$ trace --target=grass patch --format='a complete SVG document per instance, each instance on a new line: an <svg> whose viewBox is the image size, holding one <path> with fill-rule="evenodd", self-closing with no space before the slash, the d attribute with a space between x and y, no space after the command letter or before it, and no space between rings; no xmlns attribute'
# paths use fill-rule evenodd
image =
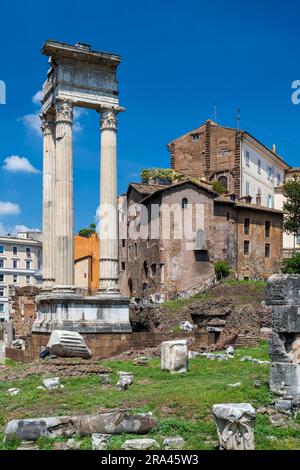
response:
<svg viewBox="0 0 300 470"><path fill-rule="evenodd" d="M202 357L190 360L190 371L186 374L174 375L161 371L158 359L152 359L147 367L135 366L132 361L115 361L109 360L101 361L104 366L111 367L113 371L112 382L109 386L101 386L97 376L62 379L65 388L52 391L36 390L43 380L41 376L33 376L23 380L11 382L0 382L0 430L3 434L5 424L11 419L60 415L95 413L103 408L129 408L137 412L152 411L159 420L159 428L152 431L149 436L155 439L161 444L164 437L181 435L186 441L185 449L214 449L217 436L212 413L212 405L218 403L230 403L249 402L256 408L270 404L274 399L268 388L269 365L258 365L246 362L239 362L243 354L264 360L268 359L268 344L263 342L256 348L237 350L235 359L226 362L210 361ZM256 426L256 448L261 449L298 449L300 445L299 423L295 422L285 428L273 428L270 424L267 416L258 414ZM121 370L131 371L134 375L134 384L125 392L116 391L117 372ZM124 441L139 436L125 435L111 437L109 449L120 449ZM42 439L38 444L44 450L53 448L53 441ZM16 449L20 442L3 444L1 435L0 449ZM7 395L7 389L11 387L20 387L20 393L13 397ZM90 438L82 438L81 449L91 449ZM241 381L241 387L231 388L227 385ZM254 380L259 380L262 385L258 388L254 387Z"/></svg>

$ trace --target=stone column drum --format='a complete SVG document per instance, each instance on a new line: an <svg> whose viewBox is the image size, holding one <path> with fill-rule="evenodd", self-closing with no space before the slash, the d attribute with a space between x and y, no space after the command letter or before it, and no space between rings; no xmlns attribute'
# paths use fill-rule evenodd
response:
<svg viewBox="0 0 300 470"><path fill-rule="evenodd" d="M117 109L111 108L101 110L101 120L100 124L101 132L101 168L100 191L100 208L99 212L100 224L100 293L118 293L118 280L119 276L118 257L118 218L117 195L117 144L116 140L117 124Z"/></svg>
<svg viewBox="0 0 300 470"><path fill-rule="evenodd" d="M54 209L55 189L55 113L49 113L41 115L43 135L43 264L43 290L52 290L55 279L55 226Z"/></svg>
<svg viewBox="0 0 300 470"><path fill-rule="evenodd" d="M188 371L188 362L189 364L188 355L188 351L187 340L175 340L171 341L163 342L161 346L161 370L166 370L172 373L183 373Z"/></svg>
<svg viewBox="0 0 300 470"><path fill-rule="evenodd" d="M271 370L270 373L270 387L272 391L278 395L283 396L287 395L295 398L300 396L300 275L274 275L269 279L266 291L266 305L272 307L272 333L270 341Z"/></svg>
<svg viewBox="0 0 300 470"><path fill-rule="evenodd" d="M73 175L72 142L73 107L71 102L65 101L58 101L56 105L56 172L55 195L55 216L56 238L55 253L56 251L56 287L68 290L74 286L74 265L73 242L73 214L74 210L73 205Z"/></svg>

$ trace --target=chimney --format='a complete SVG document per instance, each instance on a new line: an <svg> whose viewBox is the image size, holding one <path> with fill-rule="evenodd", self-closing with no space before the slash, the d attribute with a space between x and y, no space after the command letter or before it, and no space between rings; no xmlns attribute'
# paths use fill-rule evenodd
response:
<svg viewBox="0 0 300 470"><path fill-rule="evenodd" d="M273 144L272 150L274 154L275 153L276 154L277 153L276 144Z"/></svg>

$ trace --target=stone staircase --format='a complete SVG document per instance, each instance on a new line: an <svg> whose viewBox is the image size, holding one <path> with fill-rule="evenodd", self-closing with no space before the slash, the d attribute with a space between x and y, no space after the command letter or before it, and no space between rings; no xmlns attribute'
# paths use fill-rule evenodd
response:
<svg viewBox="0 0 300 470"><path fill-rule="evenodd" d="M176 292L176 298L179 299L187 299L192 297L196 295L203 294L207 292L217 285L221 282L221 279L218 279L216 275L215 275L204 281L194 286L180 292Z"/></svg>
<svg viewBox="0 0 300 470"><path fill-rule="evenodd" d="M234 345L236 349L237 348L241 348L243 347L250 348L259 346L260 338L258 337L242 335L240 335L242 334L238 335Z"/></svg>

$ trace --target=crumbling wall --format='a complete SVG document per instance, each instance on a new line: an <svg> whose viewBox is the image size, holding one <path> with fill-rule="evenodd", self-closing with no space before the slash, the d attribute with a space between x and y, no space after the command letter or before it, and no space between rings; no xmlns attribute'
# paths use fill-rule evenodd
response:
<svg viewBox="0 0 300 470"><path fill-rule="evenodd" d="M10 319L13 323L14 333L16 338L26 338L31 332L31 326L34 321L36 313L36 297L39 292L39 288L32 286L16 287L12 286L9 291L10 301Z"/></svg>

